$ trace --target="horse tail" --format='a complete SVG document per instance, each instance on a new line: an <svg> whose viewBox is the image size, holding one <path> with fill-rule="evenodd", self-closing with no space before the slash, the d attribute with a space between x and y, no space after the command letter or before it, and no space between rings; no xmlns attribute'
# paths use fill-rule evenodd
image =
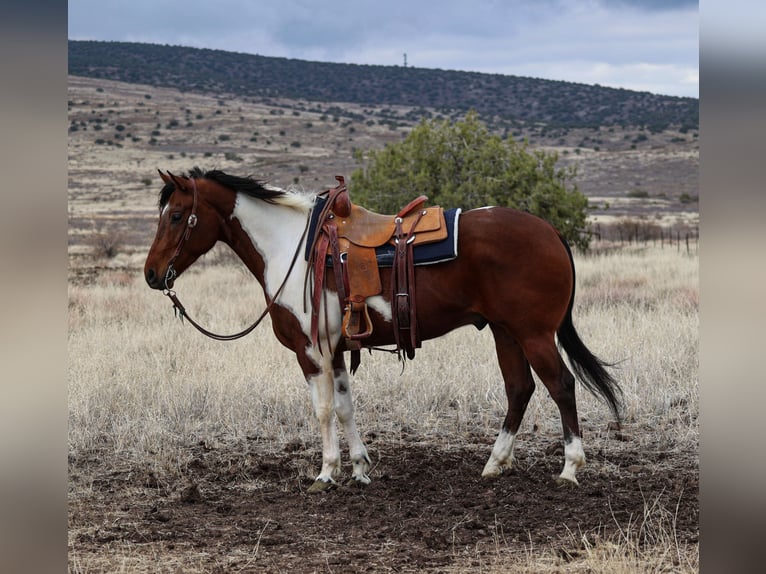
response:
<svg viewBox="0 0 766 574"><path fill-rule="evenodd" d="M617 381L607 372L606 368L614 366L600 359L591 352L580 338L573 323L572 314L575 292L575 266L571 249L567 241L560 235L561 240L566 249L572 270L573 283L568 308L564 319L557 332L559 344L564 350L576 375L584 385L594 396L602 398L610 408L617 421L621 420L620 412L622 405L622 391Z"/></svg>

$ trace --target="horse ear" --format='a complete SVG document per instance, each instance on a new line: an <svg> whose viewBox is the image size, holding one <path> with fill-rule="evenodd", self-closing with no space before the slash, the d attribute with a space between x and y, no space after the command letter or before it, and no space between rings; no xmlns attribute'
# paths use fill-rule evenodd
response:
<svg viewBox="0 0 766 574"><path fill-rule="evenodd" d="M170 177L162 172L162 171L158 169L159 174L162 180L165 184L169 184L172 181Z"/></svg>
<svg viewBox="0 0 766 574"><path fill-rule="evenodd" d="M187 191L188 185L188 179L184 177L180 176L176 176L171 173L168 170L167 175L170 179L177 189L184 192Z"/></svg>

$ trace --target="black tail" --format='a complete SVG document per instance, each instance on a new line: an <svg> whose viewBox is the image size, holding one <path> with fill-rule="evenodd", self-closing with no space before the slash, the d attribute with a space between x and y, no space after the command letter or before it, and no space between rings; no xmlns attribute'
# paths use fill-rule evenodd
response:
<svg viewBox="0 0 766 574"><path fill-rule="evenodd" d="M603 398L612 411L618 422L621 420L622 392L616 380L607 372L606 367L612 366L595 356L586 346L580 338L574 326L572 319L572 314L575 292L574 279L575 267L571 250L566 240L561 236L562 242L567 250L573 274L573 286L568 308L564 319L557 332L559 343L569 357L571 365L576 375L588 390L595 396Z"/></svg>

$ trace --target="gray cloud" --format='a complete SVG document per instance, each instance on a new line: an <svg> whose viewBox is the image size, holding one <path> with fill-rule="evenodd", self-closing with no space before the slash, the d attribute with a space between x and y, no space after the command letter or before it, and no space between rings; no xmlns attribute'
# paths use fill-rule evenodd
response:
<svg viewBox="0 0 766 574"><path fill-rule="evenodd" d="M698 9L699 5L698 0L602 0L603 4L610 6L628 6L645 10L662 11L691 8Z"/></svg>

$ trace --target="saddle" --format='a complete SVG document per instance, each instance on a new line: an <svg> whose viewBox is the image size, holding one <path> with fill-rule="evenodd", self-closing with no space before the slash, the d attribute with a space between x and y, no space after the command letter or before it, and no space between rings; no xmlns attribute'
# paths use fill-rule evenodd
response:
<svg viewBox="0 0 766 574"><path fill-rule="evenodd" d="M384 292L375 250L390 243L395 248L389 290L392 309L392 320L397 352L401 358L402 350L410 360L421 345L417 330L413 246L441 241L447 238L448 233L443 210L440 206L423 207L428 198L422 194L394 215L377 214L351 202L343 176L336 176L339 185L323 194L326 198L316 221L314 237L308 252L309 271L313 276L311 319L311 335L313 343L321 346L318 333L320 300L324 291L325 275L328 268L332 267L340 306L343 311L342 334L351 353L351 373L355 371L360 361L360 350L365 339L371 336L373 330L366 299Z"/></svg>

